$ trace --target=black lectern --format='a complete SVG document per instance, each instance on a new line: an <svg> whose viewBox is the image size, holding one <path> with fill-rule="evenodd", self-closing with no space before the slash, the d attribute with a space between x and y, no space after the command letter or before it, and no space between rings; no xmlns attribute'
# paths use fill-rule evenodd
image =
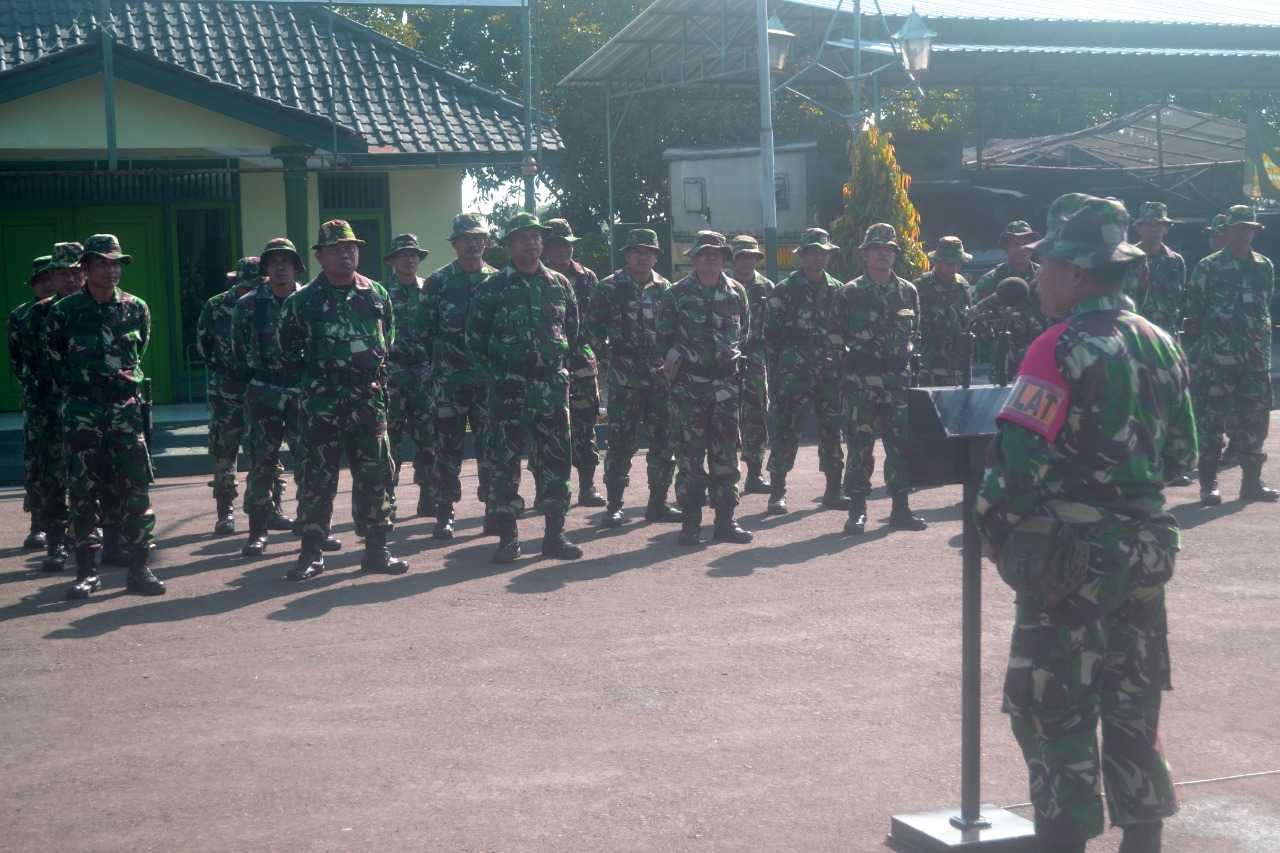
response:
<svg viewBox="0 0 1280 853"><path fill-rule="evenodd" d="M909 390L909 433L908 450L911 483L914 487L963 483L963 511L961 805L958 815L954 808L892 817L890 839L924 853L961 850L988 853L1032 853L1038 849L1032 822L990 804L980 804L981 544L972 516L985 465L985 449L995 431L995 417L1008 395L1008 387L978 386L958 388L922 388Z"/></svg>

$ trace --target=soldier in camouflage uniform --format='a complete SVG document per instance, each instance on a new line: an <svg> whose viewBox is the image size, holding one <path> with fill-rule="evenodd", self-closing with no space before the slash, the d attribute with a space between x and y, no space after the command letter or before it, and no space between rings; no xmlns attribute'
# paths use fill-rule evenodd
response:
<svg viewBox="0 0 1280 853"><path fill-rule="evenodd" d="M215 460L213 486L217 512L214 533L222 535L235 533L234 505L238 492L236 467L245 432L245 395L248 376L247 366L235 359L233 352L232 317L237 300L254 289L259 283L259 258L246 256L238 261L236 271L228 274L229 289L206 300L197 320L197 348L211 372L208 391L211 414L208 430L209 453Z"/></svg>
<svg viewBox="0 0 1280 853"><path fill-rule="evenodd" d="M1219 251L1226 246L1226 237L1222 230L1227 220L1227 215L1224 213L1220 213L1213 216L1203 230L1206 234L1209 244L1210 254Z"/></svg>
<svg viewBox="0 0 1280 853"><path fill-rule="evenodd" d="M918 367L913 369L912 384L921 387L961 386L969 369L969 354L964 342L969 310L973 303L969 282L959 271L973 257L965 251L962 239L952 236L941 237L934 251L928 254L933 268L913 283L918 292L921 312L919 341L916 350Z"/></svg>
<svg viewBox="0 0 1280 853"><path fill-rule="evenodd" d="M585 326L580 323L579 336L574 342L569 360L570 380L570 412L573 464L579 475L578 505L586 507L604 507L607 502L597 489L594 479L600 459L596 441L596 432L601 406L597 381L598 363L585 334ZM565 276L573 288L580 312L586 312L598 281L596 273L573 259L573 243L578 241L566 219L550 219L546 225L551 229L544 245L543 259L548 268Z"/></svg>
<svg viewBox="0 0 1280 853"><path fill-rule="evenodd" d="M492 470L487 510L494 515L500 541L492 558L495 563L511 563L521 554L516 522L525 507L519 492L521 451L529 438L540 500L536 508L546 517L541 554L560 559L578 559L583 550L564 539L564 525L570 502L571 441L569 421L569 375L566 362L578 331L578 308L572 287L565 277L547 268L540 260L544 234L550 230L531 213L520 213L506 221L501 238L512 260L509 266L482 282L475 292L466 327L466 340L473 357L486 368L489 377L487 449Z"/></svg>
<svg viewBox="0 0 1280 853"><path fill-rule="evenodd" d="M973 286L973 297L977 302L995 293L999 283L1009 277L1020 277L1032 287L1038 266L1031 261L1031 251L1026 247L1042 236L1025 221L1017 220L1008 224L1000 236L998 246L1006 253L1007 259L979 278ZM971 330L975 335L975 359L992 364L992 381L999 383L1008 381L1010 373L1009 364L1016 368L1017 364L1009 355L1009 348L998 348L1000 331L1008 325L1009 315L1017 309L1005 308L974 324ZM1035 338L1034 334L1024 342L1027 346Z"/></svg>
<svg viewBox="0 0 1280 853"><path fill-rule="evenodd" d="M1174 221L1168 217L1166 204L1158 202L1144 202L1133 225L1140 239L1138 243L1145 253L1144 262L1141 266L1141 278L1136 289L1128 294L1134 301L1138 312L1176 338L1180 324L1180 312L1184 294L1187 273L1184 258L1165 245L1163 241Z"/></svg>
<svg viewBox="0 0 1280 853"><path fill-rule="evenodd" d="M1274 290L1274 270L1271 260L1251 250L1252 241L1263 226L1255 221L1253 209L1244 204L1230 207L1223 229L1227 247L1199 261L1189 280L1185 303L1185 330L1194 340L1187 349L1194 378L1193 390L1201 440L1199 470L1201 502L1206 505L1221 504L1217 475L1228 413L1235 413L1237 431L1231 437L1242 471L1240 498L1245 501L1276 501L1280 493L1262 484L1261 471L1266 455L1262 449L1268 430L1272 400L1271 365L1272 328L1269 306Z"/></svg>
<svg viewBox="0 0 1280 853"><path fill-rule="evenodd" d="M46 255L33 259L27 284L33 289L33 299L14 308L9 317L7 335L11 368L20 383L23 420L21 447L25 470L24 489L24 509L31 514L31 527L23 545L26 550L35 550L47 547L47 535L39 528L36 507L42 499L38 492L31 460L38 451L41 438L36 430L37 388L31 377L30 367L23 359L23 337L27 319L34 304L53 296L54 286L49 264L51 257Z"/></svg>
<svg viewBox="0 0 1280 853"><path fill-rule="evenodd" d="M889 526L909 530L925 530L926 520L911 513L908 502L910 488L907 458L907 391L911 384L911 355L919 332L920 300L914 285L898 277L892 269L900 248L892 225L881 223L870 226L859 249L867 271L837 291L830 312L829 335L843 352L844 433L848 448L845 488L851 499L844 531L849 534L864 533L874 462L873 450L878 431L885 451L884 474L892 505Z"/></svg>
<svg viewBox="0 0 1280 853"><path fill-rule="evenodd" d="M406 573L409 564L393 556L387 547L387 534L393 527L386 490L392 467L386 420L385 361L395 338L393 308L379 285L356 272L361 244L346 221L332 220L321 225L317 241L312 247L322 269L319 275L285 300L280 317L278 335L284 369L303 373L301 441L306 458L302 466L297 523L302 535L301 554L286 578L295 582L312 578L324 571L322 544L330 532L334 497L337 490L341 455L345 451L352 473L352 512L357 534L365 539L361 570L392 574Z"/></svg>
<svg viewBox="0 0 1280 853"><path fill-rule="evenodd" d="M113 235L101 234L88 237L79 260L87 275L84 289L54 304L48 321L48 347L55 381L63 396L61 413L71 526L78 580L65 594L72 599L85 598L100 588L95 556L98 495L109 493L120 502L122 536L129 558L126 589L146 595L161 595L167 590L148 567L149 543L155 520L149 497L149 486L153 477L149 452L142 430L141 385L143 378L141 362L150 338L150 312L145 302L119 289L122 266L132 262Z"/></svg>
<svg viewBox="0 0 1280 853"><path fill-rule="evenodd" d="M850 505L842 490L845 463L841 439L840 356L826 332L834 295L842 284L825 271L831 255L840 248L831 243L827 232L816 227L806 230L795 252L801 266L771 291L762 326L776 431L772 441L768 464L771 486L768 514L786 514L786 481L797 454L807 410L811 404L818 425L818 454L820 470L826 475L826 489L822 499L823 506L840 509Z"/></svg>
<svg viewBox="0 0 1280 853"><path fill-rule="evenodd" d="M423 294L424 280L417 275L420 264L428 255L428 251L420 247L416 234L401 234L395 238L384 260L393 267L395 273L382 282L391 302L399 331L388 359L388 431L394 464L393 477L387 488L394 519L396 511L396 490L400 475L403 439L408 434L413 450L414 482L420 488L416 513L420 516L434 515L438 501L432 482L435 441L435 397L429 381L432 350L430 338L418 334L423 327L419 313L424 309Z"/></svg>
<svg viewBox="0 0 1280 853"><path fill-rule="evenodd" d="M744 286L724 274L723 265L733 259L731 249L722 234L703 230L685 255L692 258L695 272L664 292L656 321L656 341L659 352L665 353L663 369L672 388L679 439L676 457L682 477L677 484L677 495L683 515L679 544L691 547L699 542L702 510L707 497L715 512L713 538L742 544L752 542L753 535L739 526L734 516L738 502L739 381L738 372L741 349L750 334L750 304Z"/></svg>
<svg viewBox="0 0 1280 853"><path fill-rule="evenodd" d="M473 440L479 483L478 499L483 503L488 501L491 471L487 452L487 390L485 369L471 354L466 341L466 321L477 285L498 271L484 263L483 255L490 236L477 213L460 213L453 219L453 231L449 239L456 253L456 259L427 278L422 294L425 309L419 313L420 337L433 343L431 384L436 392L436 450L433 480L439 494L433 539L451 540L454 533L454 504L461 499L460 473L464 456L466 431L469 424ZM484 533L497 533L496 518L486 513Z"/></svg>
<svg viewBox="0 0 1280 853"><path fill-rule="evenodd" d="M622 250L626 265L600 282L586 311L586 333L592 349L602 360L608 356L609 426L609 446L604 468L607 506L601 523L606 529L622 526L624 498L633 457L638 447L637 433L643 425L646 444L648 498L645 519L666 523L681 520L681 512L668 504L667 498L675 471L669 386L662 372L662 356L656 345L656 316L662 295L672 284L652 269L661 251L656 232L649 229L632 229Z"/></svg>
<svg viewBox="0 0 1280 853"><path fill-rule="evenodd" d="M1172 574L1180 537L1175 520L1166 510L1164 485L1195 465L1197 449L1186 362L1173 337L1125 307L1122 289L1126 267L1141 260L1143 250L1124 242L1128 216L1119 202L1071 193L1053 202L1046 238L1034 245L1042 261L1039 291L1046 315L1066 318L1036 340L998 418L998 432L988 451L988 470L975 507L975 518L990 560L1011 531L1025 520L1045 519L1065 523L1090 554L1082 586L1054 603L1019 595L1002 700L1027 765L1040 849L1052 853L1083 853L1086 841L1105 830L1099 793L1103 780L1111 822L1124 828L1124 853L1159 852L1162 821L1177 810L1172 777L1157 742L1162 691L1170 684L1165 587ZM1102 755L1096 736L1101 719Z"/></svg>
<svg viewBox="0 0 1280 853"><path fill-rule="evenodd" d="M743 345L740 367L740 414L741 454L747 467L747 477L742 490L742 494L771 494L771 484L762 477L765 449L770 444L766 416L769 406L767 367L764 336L765 318L768 298L776 285L756 270L764 256L755 237L741 234L732 240L730 246L733 256L731 264L732 277L746 289L753 319L748 336Z"/></svg>

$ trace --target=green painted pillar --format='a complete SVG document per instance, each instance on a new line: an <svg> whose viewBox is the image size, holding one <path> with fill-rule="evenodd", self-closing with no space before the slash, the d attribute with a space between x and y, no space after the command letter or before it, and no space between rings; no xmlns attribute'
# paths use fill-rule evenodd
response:
<svg viewBox="0 0 1280 853"><path fill-rule="evenodd" d="M309 234L307 182L308 178L307 161L316 149L302 146L272 148L272 155L280 159L283 165L283 175L286 217L285 226L286 236L297 246L305 261L309 256L307 248L310 244Z"/></svg>

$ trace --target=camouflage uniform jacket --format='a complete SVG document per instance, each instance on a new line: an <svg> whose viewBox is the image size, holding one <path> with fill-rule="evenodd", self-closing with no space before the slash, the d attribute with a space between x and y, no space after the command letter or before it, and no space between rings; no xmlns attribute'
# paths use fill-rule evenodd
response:
<svg viewBox="0 0 1280 853"><path fill-rule="evenodd" d="M831 339L844 349L843 390L847 393L869 388L907 389L910 384L910 358L919 333L920 299L914 285L890 272L890 279L883 285L878 285L865 275L851 281L837 291L831 310L828 331Z"/></svg>
<svg viewBox="0 0 1280 853"><path fill-rule="evenodd" d="M822 283L809 282L801 270L796 270L770 291L767 309L763 318L763 340L770 371L779 375L814 381L831 379L838 373L840 350L827 335L828 322L836 293L842 286L838 280L824 272Z"/></svg>
<svg viewBox="0 0 1280 853"><path fill-rule="evenodd" d="M210 298L204 304L197 320L197 348L210 367L214 381L219 383L225 391L232 394L243 393L248 377L247 365L236 358L233 345L233 314L237 302L236 287L231 288Z"/></svg>
<svg viewBox="0 0 1280 853"><path fill-rule="evenodd" d="M573 342L569 362L569 367L571 374L582 377L593 376L598 373L598 362L587 337L585 323L580 321L579 334ZM581 313L585 313L598 283L598 279L595 272L572 260L570 272L564 274L570 283Z"/></svg>
<svg viewBox="0 0 1280 853"><path fill-rule="evenodd" d="M748 336L743 346L744 367L753 374L764 375L766 363L765 330L768 300L776 285L771 280L758 272L754 272L753 282L737 282L745 288L748 299L752 321Z"/></svg>
<svg viewBox="0 0 1280 853"><path fill-rule="evenodd" d="M395 341L392 305L379 285L357 273L352 285L336 287L322 273L286 299L282 309L278 334L285 369L302 370L306 387L342 386L380 383L387 353Z"/></svg>
<svg viewBox="0 0 1280 853"><path fill-rule="evenodd" d="M250 380L282 389L299 389L302 381L302 371L296 366L287 369L283 356L278 335L281 314L287 298L276 298L265 279L256 289L238 299L233 316L233 351L236 361L248 370Z"/></svg>
<svg viewBox="0 0 1280 853"><path fill-rule="evenodd" d="M426 327L418 315L426 310L422 294L425 288L423 279L417 278L413 285L403 285L394 274L380 284L390 300L398 331L387 362L387 370L390 383L403 387L418 387L425 381L430 370L432 351L430 338L421 336L419 331Z"/></svg>
<svg viewBox="0 0 1280 853"><path fill-rule="evenodd" d="M489 277L476 288L466 326L466 342L473 357L481 364L490 381L511 377L543 381L568 392L567 362L571 343L578 336L578 309L571 285L565 277L540 264L534 273L524 273L511 266Z"/></svg>
<svg viewBox="0 0 1280 853"><path fill-rule="evenodd" d="M978 280L973 286L973 297L979 300L995 293L999 283L1006 278L1014 276L1021 277L1030 285L1038 272L1040 264L1031 263L1027 272L1019 274L1013 271L1008 261L1004 261L982 276Z"/></svg>
<svg viewBox="0 0 1280 853"><path fill-rule="evenodd" d="M27 318L32 308L37 303L33 300L20 305L10 313L8 321L7 336L11 368L14 375L19 381L22 390L24 407L29 403L29 370L23 356L23 336Z"/></svg>
<svg viewBox="0 0 1280 853"><path fill-rule="evenodd" d="M55 386L51 361L48 351L48 319L53 307L62 298L55 295L30 305L21 328L19 345L23 364L27 377L24 387L24 394L30 393L30 403L39 404L57 403L58 396L53 393Z"/></svg>
<svg viewBox="0 0 1280 853"><path fill-rule="evenodd" d="M116 288L107 302L98 304L90 295L86 284L81 290L58 301L51 309L48 328L49 353L56 384L71 397L106 403L121 403L137 395L140 383L144 377L141 362L149 342L151 320L148 306L143 300Z"/></svg>
<svg viewBox="0 0 1280 853"><path fill-rule="evenodd" d="M1147 254L1139 268L1141 277L1130 295L1141 314L1172 333L1177 329L1179 312L1182 306L1187 274L1185 261L1181 255L1162 244L1157 254Z"/></svg>
<svg viewBox="0 0 1280 853"><path fill-rule="evenodd" d="M656 318L663 295L671 286L670 282L655 272L650 282L643 284L636 283L625 267L598 283L586 312L585 329L589 344L600 358L608 357L608 380L611 385L639 388L665 388L665 379L661 373L663 355L656 344Z"/></svg>
<svg viewBox="0 0 1280 853"><path fill-rule="evenodd" d="M418 316L420 326L419 337L432 342L432 380L451 387L477 386L486 383L485 371L469 350L466 340L466 324L476 289L480 283L498 271L484 264L477 273L470 273L462 269L455 261L428 276L422 292L423 309Z"/></svg>
<svg viewBox="0 0 1280 853"><path fill-rule="evenodd" d="M1067 320L1052 327L1035 341L997 420L1000 429L988 449L988 470L974 509L981 535L997 546L1024 516L1044 516L1093 529L1096 533L1125 537L1150 535L1161 545L1177 546L1176 522L1165 510L1164 484L1193 469L1197 460L1197 436L1189 390L1189 372L1182 352L1171 336L1142 317L1123 309L1120 297L1098 297L1079 303Z"/></svg>
<svg viewBox="0 0 1280 853"><path fill-rule="evenodd" d="M710 286L701 284L694 275L688 276L666 291L659 306L656 329L657 345L663 355L673 350L681 357L680 369L671 387L677 395L706 402L729 399L737 390L737 366L750 331L750 306L745 287L721 272L718 282Z"/></svg>
<svg viewBox="0 0 1280 853"><path fill-rule="evenodd" d="M1271 367L1271 321L1269 307L1274 288L1274 269L1270 259L1254 252L1248 260L1237 260L1226 248L1203 259L1196 266L1189 280L1185 302L1186 326L1199 335L1189 349L1189 356L1197 370L1214 369L1221 372L1269 371Z"/></svg>
<svg viewBox="0 0 1280 853"><path fill-rule="evenodd" d="M944 282L938 279L936 271L931 270L913 283L918 291L920 309L918 354L920 366L927 368L963 370L961 338L965 332L968 311L972 304L971 286L964 276L957 274L953 282Z"/></svg>

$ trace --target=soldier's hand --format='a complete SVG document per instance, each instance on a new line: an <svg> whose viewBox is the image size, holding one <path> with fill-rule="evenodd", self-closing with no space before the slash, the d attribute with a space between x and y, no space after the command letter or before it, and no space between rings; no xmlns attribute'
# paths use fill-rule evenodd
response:
<svg viewBox="0 0 1280 853"><path fill-rule="evenodd" d="M669 383L674 382L679 372L682 359L678 352L673 347L667 354L663 364L662 371Z"/></svg>

